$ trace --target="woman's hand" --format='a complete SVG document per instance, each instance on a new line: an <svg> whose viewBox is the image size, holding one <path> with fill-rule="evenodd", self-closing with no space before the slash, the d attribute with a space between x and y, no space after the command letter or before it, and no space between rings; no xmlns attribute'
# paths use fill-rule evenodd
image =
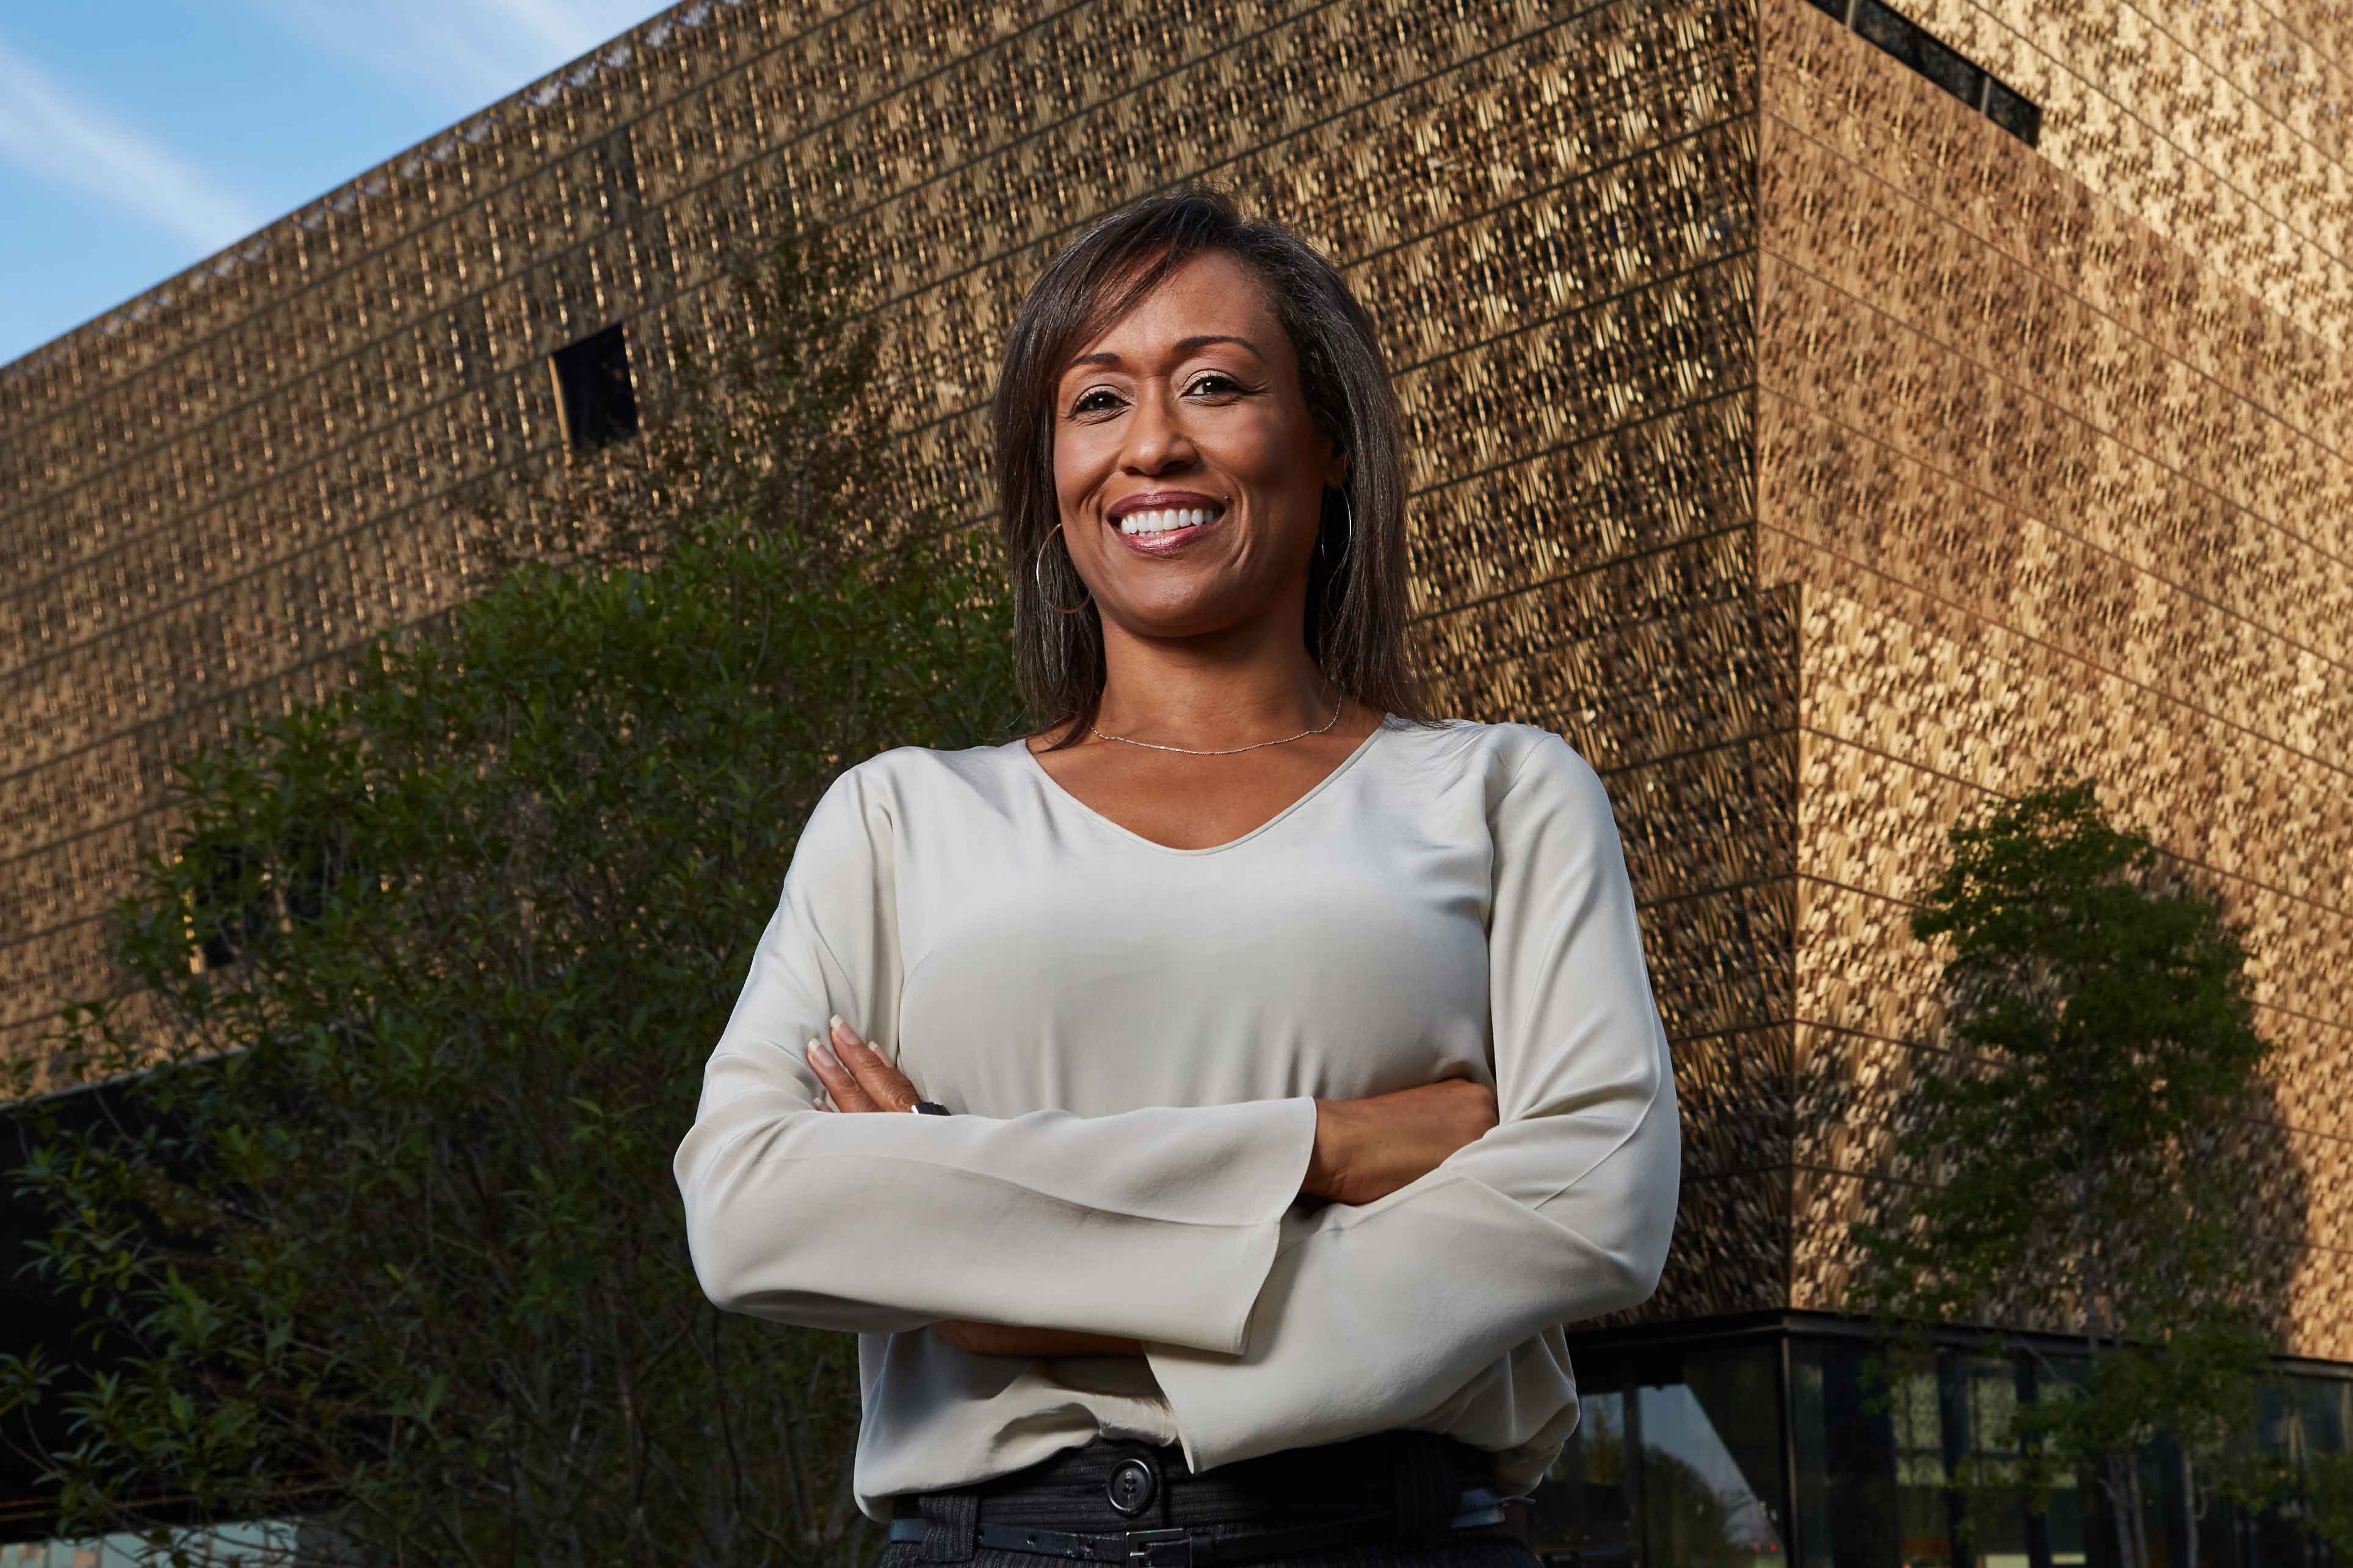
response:
<svg viewBox="0 0 2353 1568"><path fill-rule="evenodd" d="M910 1080L889 1061L865 1043L839 1016L830 1019L831 1047L813 1037L805 1048L805 1057L834 1102L830 1108L844 1112L911 1112L920 1097Z"/></svg>
<svg viewBox="0 0 2353 1568"><path fill-rule="evenodd" d="M813 1038L804 1054L833 1101L832 1109L844 1113L910 1112L920 1097L912 1082L838 1016L829 1020L831 1047ZM1030 1328L949 1319L931 1325L932 1331L967 1352L1029 1357L1070 1355L1143 1355L1141 1342L1075 1331Z"/></svg>
<svg viewBox="0 0 2353 1568"><path fill-rule="evenodd" d="M1360 1100L1318 1100L1314 1150L1301 1193L1348 1205L1366 1204L1409 1184L1499 1123L1493 1089L1464 1078L1448 1079Z"/></svg>

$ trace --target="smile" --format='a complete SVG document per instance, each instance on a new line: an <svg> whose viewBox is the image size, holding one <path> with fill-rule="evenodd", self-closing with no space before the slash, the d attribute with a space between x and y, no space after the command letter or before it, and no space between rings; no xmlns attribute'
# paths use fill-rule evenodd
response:
<svg viewBox="0 0 2353 1568"><path fill-rule="evenodd" d="M1218 525L1229 508L1221 498L1179 489L1126 496L1113 505L1107 520L1126 547L1134 553L1156 556L1175 554Z"/></svg>
<svg viewBox="0 0 2353 1568"><path fill-rule="evenodd" d="M1195 507L1133 510L1117 521L1118 531L1124 535L1131 536L1157 534L1206 525L1221 509Z"/></svg>

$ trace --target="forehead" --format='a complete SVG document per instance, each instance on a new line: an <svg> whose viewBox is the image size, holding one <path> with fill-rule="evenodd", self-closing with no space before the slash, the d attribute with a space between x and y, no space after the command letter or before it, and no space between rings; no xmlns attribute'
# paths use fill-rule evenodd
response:
<svg viewBox="0 0 2353 1568"><path fill-rule="evenodd" d="M1271 358L1289 359L1289 345L1261 279L1240 261L1227 252L1212 250L1197 254L1177 266L1124 315L1114 320L1092 339L1074 347L1071 358L1109 352L1132 361L1161 357L1185 340L1208 336L1244 337Z"/></svg>

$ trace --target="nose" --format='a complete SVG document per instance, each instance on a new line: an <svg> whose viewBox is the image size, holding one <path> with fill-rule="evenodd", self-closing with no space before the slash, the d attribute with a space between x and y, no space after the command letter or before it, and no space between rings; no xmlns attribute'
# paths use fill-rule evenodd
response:
<svg viewBox="0 0 2353 1568"><path fill-rule="evenodd" d="M1145 475L1162 474L1192 462L1198 455L1165 386L1155 384L1140 395L1126 426L1121 455L1122 466L1129 471Z"/></svg>

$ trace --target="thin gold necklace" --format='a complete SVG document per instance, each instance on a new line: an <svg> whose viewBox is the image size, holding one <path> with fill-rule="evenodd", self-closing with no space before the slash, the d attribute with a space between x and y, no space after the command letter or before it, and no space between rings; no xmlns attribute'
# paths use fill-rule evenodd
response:
<svg viewBox="0 0 2353 1568"><path fill-rule="evenodd" d="M1271 745L1285 743L1313 734L1326 732L1336 724L1345 700L1345 691L1335 702L1333 715L1324 724L1280 740L1262 742L1241 747L1214 750L1201 750L1172 746L1138 741L1126 737L1105 734L1091 723L1090 728L1098 738L1147 748L1200 755L1229 754Z"/></svg>

